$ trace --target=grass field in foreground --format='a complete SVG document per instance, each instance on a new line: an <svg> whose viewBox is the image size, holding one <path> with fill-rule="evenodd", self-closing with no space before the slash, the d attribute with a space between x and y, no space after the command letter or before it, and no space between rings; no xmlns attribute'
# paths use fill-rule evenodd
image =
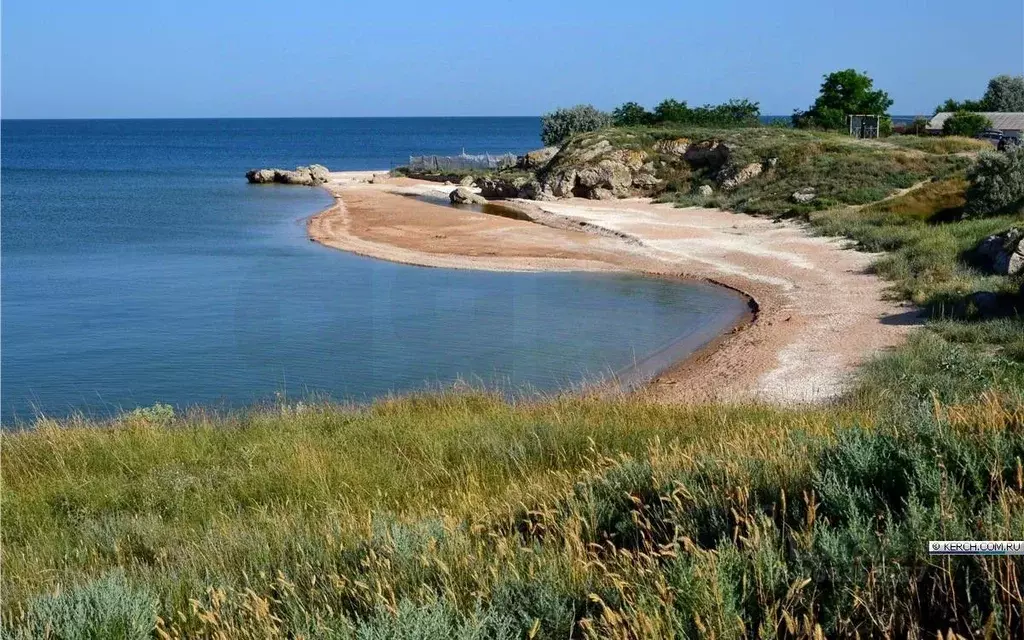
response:
<svg viewBox="0 0 1024 640"><path fill-rule="evenodd" d="M279 634L343 638L640 637L868 635L943 632L1008 634L1022 623L1021 558L930 558L924 545L928 539L1012 539L1024 532L1024 413L1022 364L930 332L870 366L849 399L832 407L782 409L755 405L670 408L635 399L568 398L515 406L485 394L444 394L383 401L370 406L288 405L232 416L173 416L161 408L129 414L111 424L67 426L47 423L3 439L3 618L10 637L147 637L151 628L169 636L260 637Z"/></svg>

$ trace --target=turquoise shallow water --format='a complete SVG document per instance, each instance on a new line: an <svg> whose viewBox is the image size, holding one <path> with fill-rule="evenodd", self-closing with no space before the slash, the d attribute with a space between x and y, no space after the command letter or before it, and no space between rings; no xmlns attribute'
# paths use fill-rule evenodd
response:
<svg viewBox="0 0 1024 640"><path fill-rule="evenodd" d="M536 118L386 120L3 121L0 323L0 412L7 425L39 412L61 416L77 410L97 416L158 401L184 406L238 407L283 394L293 398L313 394L360 400L462 379L514 389L551 390L626 367L688 335L694 345L708 340L746 309L742 298L711 286L623 275L495 273L418 268L349 255L308 242L302 221L331 202L322 190L297 187L247 186L243 171L256 166L290 166L319 160L333 169L387 168L414 153L521 152L538 145Z"/></svg>

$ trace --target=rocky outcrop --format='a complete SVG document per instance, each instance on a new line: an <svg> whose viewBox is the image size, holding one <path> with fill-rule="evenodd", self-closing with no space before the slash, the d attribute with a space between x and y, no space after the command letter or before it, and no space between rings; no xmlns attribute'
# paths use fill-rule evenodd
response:
<svg viewBox="0 0 1024 640"><path fill-rule="evenodd" d="M654 150L659 153L683 158L691 145L691 140L687 138L678 138L671 140L660 140L654 144Z"/></svg>
<svg viewBox="0 0 1024 640"><path fill-rule="evenodd" d="M655 165L645 150L616 148L606 139L575 140L562 149L549 162L543 171L538 172L542 196L556 198L582 197L592 199L609 199L652 194L661 182L656 175Z"/></svg>
<svg viewBox="0 0 1024 640"><path fill-rule="evenodd" d="M479 179L480 195L487 199L507 199L518 198L536 200L552 200L556 198L549 187L535 178L521 175L512 177L494 176L487 176Z"/></svg>
<svg viewBox="0 0 1024 640"><path fill-rule="evenodd" d="M487 202L487 200L481 196L475 193L468 188L463 186L461 186L450 192L449 197L451 204L483 204Z"/></svg>
<svg viewBox="0 0 1024 640"><path fill-rule="evenodd" d="M521 169L536 170L543 168L559 151L559 147L555 146L550 146L528 152L523 155L518 157L516 166Z"/></svg>
<svg viewBox="0 0 1024 640"><path fill-rule="evenodd" d="M326 183L329 178L329 170L322 165L314 164L309 166L301 166L293 170L277 169L279 168L251 170L246 173L246 178L250 184L266 184L273 183L312 186Z"/></svg>
<svg viewBox="0 0 1024 640"><path fill-rule="evenodd" d="M718 169L726 165L730 158L731 150L728 145L718 140L708 140L691 144L686 150L683 156L686 161L695 168L706 167L713 169Z"/></svg>
<svg viewBox="0 0 1024 640"><path fill-rule="evenodd" d="M979 265L992 273L1003 275L1016 275L1024 271L1024 227L1014 227L1004 232L990 236L981 241L973 252L973 258Z"/></svg>
<svg viewBox="0 0 1024 640"><path fill-rule="evenodd" d="M472 187L475 183L475 178L470 175L465 175L459 182L459 184L464 187Z"/></svg>
<svg viewBox="0 0 1024 640"><path fill-rule="evenodd" d="M762 163L751 163L739 168L728 168L723 171L720 178L722 188L727 190L736 188L761 174L763 170Z"/></svg>
<svg viewBox="0 0 1024 640"><path fill-rule="evenodd" d="M559 198L570 198L574 196L573 190L576 185L577 172L573 169L567 169L551 177L547 183L553 195Z"/></svg>
<svg viewBox="0 0 1024 640"><path fill-rule="evenodd" d="M480 195L487 199L502 199L515 198L519 197L520 188L529 180L524 177L507 178L503 177L486 176L479 179L477 183L480 189Z"/></svg>

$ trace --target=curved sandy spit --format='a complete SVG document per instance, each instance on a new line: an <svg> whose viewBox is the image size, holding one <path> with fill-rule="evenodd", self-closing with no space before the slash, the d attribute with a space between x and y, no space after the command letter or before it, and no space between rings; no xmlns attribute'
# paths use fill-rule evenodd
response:
<svg viewBox="0 0 1024 640"><path fill-rule="evenodd" d="M373 172L334 173L325 188L335 197L335 204L309 219L307 229L311 240L330 247L385 260L434 267L513 271L563 270L626 271L709 280L739 290L756 301L757 317L657 376L646 389L654 398L668 402L757 400L786 403L822 402L843 392L855 368L876 353L901 343L910 329L921 322L917 310L885 298L885 283L869 273L869 265L878 255L854 251L838 240L811 236L802 225L711 209L680 209L639 199L604 202L571 200L552 202L514 201L510 203L535 219L531 223L428 203L407 195L443 197L454 187L394 177L381 184L368 184Z"/></svg>

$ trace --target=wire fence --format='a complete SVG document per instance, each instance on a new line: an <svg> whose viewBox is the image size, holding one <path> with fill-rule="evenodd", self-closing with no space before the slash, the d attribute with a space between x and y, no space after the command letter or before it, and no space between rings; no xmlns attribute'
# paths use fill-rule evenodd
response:
<svg viewBox="0 0 1024 640"><path fill-rule="evenodd" d="M485 154L475 155L469 155L464 152L457 156L439 156L435 155L423 156L409 156L409 169L420 171L440 171L478 169L499 169L514 166L517 161L516 155L509 153L498 155Z"/></svg>

